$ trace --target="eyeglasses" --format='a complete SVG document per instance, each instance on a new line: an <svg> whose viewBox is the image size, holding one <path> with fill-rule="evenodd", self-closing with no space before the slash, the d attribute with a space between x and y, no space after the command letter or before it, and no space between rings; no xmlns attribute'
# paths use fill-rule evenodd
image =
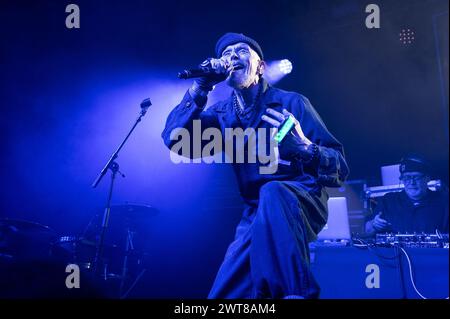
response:
<svg viewBox="0 0 450 319"><path fill-rule="evenodd" d="M407 183L417 182L421 181L424 177L424 175L407 175L405 176L401 176L400 179L402 182Z"/></svg>

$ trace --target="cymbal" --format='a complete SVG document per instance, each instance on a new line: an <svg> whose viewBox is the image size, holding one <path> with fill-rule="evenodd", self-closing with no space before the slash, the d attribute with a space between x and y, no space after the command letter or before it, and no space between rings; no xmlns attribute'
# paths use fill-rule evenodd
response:
<svg viewBox="0 0 450 319"><path fill-rule="evenodd" d="M16 219L12 219L6 218L4 219L0 219L0 232L16 233L37 234L48 234L52 236L56 236L56 231L47 226L34 222L24 220Z"/></svg>
<svg viewBox="0 0 450 319"><path fill-rule="evenodd" d="M45 256L49 256L51 246L57 235L55 231L49 227L38 223L24 220L12 219L0 219L0 250L16 258L41 258Z"/></svg>
<svg viewBox="0 0 450 319"><path fill-rule="evenodd" d="M145 204L139 204L125 203L127 204L113 205L111 207L111 213L115 214L126 215L144 215L141 217L148 217L157 215L159 212L155 207Z"/></svg>

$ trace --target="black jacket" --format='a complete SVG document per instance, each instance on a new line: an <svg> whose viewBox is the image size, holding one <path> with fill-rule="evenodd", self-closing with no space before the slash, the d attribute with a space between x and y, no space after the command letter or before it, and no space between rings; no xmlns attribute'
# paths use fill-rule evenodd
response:
<svg viewBox="0 0 450 319"><path fill-rule="evenodd" d="M241 194L245 200L257 200L259 196L259 190L261 186L270 181L281 181L286 180L299 182L306 191L321 197L325 187L338 187L344 182L349 171L344 156L343 147L339 142L327 129L320 117L307 98L297 93L284 91L270 86L263 80L263 91L260 102L250 121L249 127L266 129L268 138L271 125L260 119L266 108L272 108L282 113L283 107L293 114L300 123L304 133L311 141L319 146L319 155L316 161L306 164L297 162L290 165L278 164L278 170L273 174L260 174L259 168L262 164L258 162L254 163L232 163L237 178ZM166 145L171 148L178 140L171 140L170 136L180 128L186 128L193 136L193 120L201 120L201 129L212 127L220 130L224 139L226 135L225 128L243 127L234 110L232 97L211 106L204 110L206 99L194 100L188 91L181 102L169 115L162 136ZM192 140L191 149L194 142Z"/></svg>
<svg viewBox="0 0 450 319"><path fill-rule="evenodd" d="M381 198L377 204L374 211L375 215L382 212L381 218L385 219L392 224L390 232L411 233L415 232L434 233L437 229L443 233L449 233L449 219L448 194L445 190L441 191L428 191L427 195L420 201L415 203L409 199L404 190L399 192L394 192L388 193Z"/></svg>

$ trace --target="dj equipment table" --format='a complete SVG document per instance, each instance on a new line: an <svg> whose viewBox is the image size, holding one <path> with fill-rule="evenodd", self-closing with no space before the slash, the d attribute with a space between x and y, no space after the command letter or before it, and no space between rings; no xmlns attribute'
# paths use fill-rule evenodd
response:
<svg viewBox="0 0 450 319"><path fill-rule="evenodd" d="M392 247L362 247L358 248L353 246L312 246L311 251L311 264L312 270L321 288L320 298L327 299L413 299L422 298L419 293L425 297L433 299L443 299L449 297L449 249L443 248L408 248ZM413 275L413 281L411 280L410 269ZM418 292L414 289L414 284Z"/></svg>

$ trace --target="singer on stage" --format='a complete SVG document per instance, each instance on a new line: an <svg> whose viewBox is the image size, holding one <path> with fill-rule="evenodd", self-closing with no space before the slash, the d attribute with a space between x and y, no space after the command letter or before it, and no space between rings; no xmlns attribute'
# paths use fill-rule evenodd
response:
<svg viewBox="0 0 450 319"><path fill-rule="evenodd" d="M339 187L349 174L342 145L327 129L320 117L307 98L300 94L281 90L271 86L264 79L265 62L262 49L255 40L243 34L227 33L218 40L215 48L217 59L208 60L204 65L209 64L214 71L197 78L182 100L169 115L162 137L170 149L176 141L170 139L172 131L184 128L191 132L194 120L201 120L202 130L210 127L219 128L223 133L226 128L262 128L268 132L275 127L280 128L288 116L293 116L295 125L278 146L279 159L277 170L271 174L260 174L261 163L245 162L232 164L238 181L240 192L246 204L241 221L237 227L234 241L229 246L208 297L213 298L265 298L288 299L319 298L320 287L310 272L308 243L314 240L327 221L327 194L324 187ZM234 89L230 97L205 109L208 94L221 80Z"/></svg>

